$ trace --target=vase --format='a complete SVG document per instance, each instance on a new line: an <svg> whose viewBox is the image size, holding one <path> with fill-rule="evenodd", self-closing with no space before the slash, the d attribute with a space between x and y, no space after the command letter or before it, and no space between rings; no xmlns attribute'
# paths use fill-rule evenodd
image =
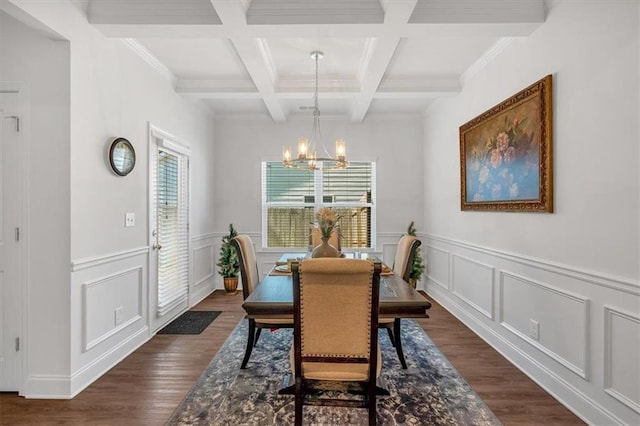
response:
<svg viewBox="0 0 640 426"><path fill-rule="evenodd" d="M339 257L339 252L335 247L328 243L328 239L322 238L322 243L313 249L311 256L312 258L333 257Z"/></svg>

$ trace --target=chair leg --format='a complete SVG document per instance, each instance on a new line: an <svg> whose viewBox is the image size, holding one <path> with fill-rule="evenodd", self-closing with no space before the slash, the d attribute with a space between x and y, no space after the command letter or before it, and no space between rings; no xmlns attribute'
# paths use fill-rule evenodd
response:
<svg viewBox="0 0 640 426"><path fill-rule="evenodd" d="M386 329L388 333L389 338L394 348L396 346L395 339L392 331L391 328L386 328Z"/></svg>
<svg viewBox="0 0 640 426"><path fill-rule="evenodd" d="M248 319L249 323L249 329L248 333L247 344L244 357L241 365L241 369L245 369L250 357L254 343L255 327L255 319Z"/></svg>
<svg viewBox="0 0 640 426"><path fill-rule="evenodd" d="M377 389L375 385L375 381L368 384L367 394L368 410L368 422L370 426L375 426L377 423L377 403L376 399Z"/></svg>
<svg viewBox="0 0 640 426"><path fill-rule="evenodd" d="M254 347L257 346L258 340L261 334L261 328L257 328L255 337L254 346Z"/></svg>
<svg viewBox="0 0 640 426"><path fill-rule="evenodd" d="M394 323L394 329L395 345L397 353L403 369L407 369L407 367L403 352L401 340L401 318L395 318Z"/></svg>
<svg viewBox="0 0 640 426"><path fill-rule="evenodd" d="M295 426L301 426L302 424L303 407L304 391L302 380L298 377L295 384L295 411L294 420Z"/></svg>

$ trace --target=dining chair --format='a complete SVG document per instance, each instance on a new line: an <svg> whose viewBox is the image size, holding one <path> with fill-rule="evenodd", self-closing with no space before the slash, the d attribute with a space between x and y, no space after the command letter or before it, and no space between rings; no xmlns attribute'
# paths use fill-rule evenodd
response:
<svg viewBox="0 0 640 426"><path fill-rule="evenodd" d="M377 336L378 324L379 287L381 266L379 262L374 264L367 260L327 258L305 260L292 263L294 306L294 340L290 355L293 376L295 380L295 425L302 425L303 405L331 405L368 408L369 425L376 425L376 380L380 375L382 360ZM345 383L338 388L331 387L337 382L349 382L365 399L325 398L321 396L309 400L305 397L320 386L324 390L331 389L335 391L344 390Z"/></svg>
<svg viewBox="0 0 640 426"><path fill-rule="evenodd" d="M321 235L320 228L315 226L309 228L309 244L312 248L317 246L322 243L321 239ZM332 231L331 235L329 239L328 243L337 249L339 254L341 251L341 243L339 235L339 228L337 225Z"/></svg>
<svg viewBox="0 0 640 426"><path fill-rule="evenodd" d="M243 299L246 299L255 289L260 284L257 260L254 247L251 238L247 235L239 235L230 241L237 251L240 267L240 271L242 282ZM263 328L293 328L293 317L283 317L281 318L248 318L248 335L246 348L244 357L241 365L241 369L245 369L250 358L253 348L257 343Z"/></svg>
<svg viewBox="0 0 640 426"><path fill-rule="evenodd" d="M393 273L399 275L404 281L409 282L411 272L417 249L421 245L421 241L414 236L404 235L400 240L397 247L393 267ZM407 365L404 357L401 339L401 318L387 317L379 317L379 328L386 328L390 339L397 352L398 357L403 369L407 369Z"/></svg>

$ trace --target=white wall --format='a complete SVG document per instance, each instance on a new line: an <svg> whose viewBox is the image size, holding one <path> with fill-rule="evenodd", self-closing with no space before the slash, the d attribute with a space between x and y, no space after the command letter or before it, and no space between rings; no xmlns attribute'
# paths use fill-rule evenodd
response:
<svg viewBox="0 0 640 426"><path fill-rule="evenodd" d="M28 145L27 176L29 190L25 225L26 241L29 248L27 260L28 314L26 318L29 334L22 341L22 346L29 356L24 361L31 375L47 375L51 377L69 377L69 346L70 342L69 317L70 291L69 287L70 241L70 225L69 214L70 184L69 169L70 165L69 74L69 43L64 41L52 40L34 31L0 11L0 80L25 83L28 107L28 115L21 120L22 130L26 136L25 141Z"/></svg>
<svg viewBox="0 0 640 426"><path fill-rule="evenodd" d="M463 92L454 99L440 101L431 108L424 122L425 164L425 230L427 234L428 292L582 417L595 424L640 423L640 360L639 203L639 24L638 1L614 1L550 1L547 22L528 38L514 39L477 74L464 81ZM460 211L459 126L548 74L553 74L553 139L555 210L553 214L480 212ZM530 319L540 322L540 339L529 337Z"/></svg>
<svg viewBox="0 0 640 426"><path fill-rule="evenodd" d="M351 160L377 160L377 250L392 262L395 244L413 219L416 223L416 227L421 230L423 213L422 195L423 191L422 122L418 117L400 117L372 115L367 117L363 123L356 124L342 119L322 116L321 121L322 138L330 153L333 149L335 139L342 137L347 141L347 157ZM249 233L260 252L261 246L261 174L260 161L265 160L280 160L283 145L295 145L297 138L310 136L312 119L311 114L293 118L287 124L277 124L267 119L244 117L227 117L221 116L216 118L215 140L214 187L216 210L215 222L216 236L221 237L227 229L229 223L233 223L239 233ZM258 253L265 270L275 254L269 255ZM222 280L218 277L217 287L222 288Z"/></svg>
<svg viewBox="0 0 640 426"><path fill-rule="evenodd" d="M55 56L54 65L60 64L62 84L55 86L65 95L51 103L62 110L60 122L66 124L67 135L47 121L40 131L61 136L54 138L43 136L38 140L54 154L49 159L39 152L37 159L29 159L32 170L41 163L47 164L48 176L39 169L32 193L43 197L34 204L40 212L60 209L59 226L47 228L59 230L59 243L45 245L50 256L53 246L55 267L67 273L52 277L44 267L40 273L50 278L43 283L52 294L46 306L30 305L29 312L36 320L29 332L37 351L29 349L28 378L24 393L28 396L53 397L68 397L77 393L105 372L150 337L148 306L148 123L173 134L191 147L191 228L192 250L191 303L195 303L213 289L214 262L213 253L213 208L212 173L214 124L204 106L176 95L170 81L154 70L122 42L105 38L88 23L84 14L69 1L38 2L14 1L13 6L51 29L67 42L55 42L65 47L66 57L48 51L41 65L35 61L43 49L20 56L27 67L41 70L33 78L38 83L49 74L48 56ZM131 141L136 151L137 163L132 173L124 178L110 172L107 159L108 144L115 136L123 136ZM124 212L135 212L136 227L124 228ZM115 325L114 312L116 307L123 307L123 323ZM28 107L32 110L44 107L39 99L33 99ZM40 251L40 240L30 240L30 250ZM51 186L61 179L63 190ZM45 296L34 294L31 303ZM59 138L61 150L55 149ZM32 76L20 75L18 80ZM23 48L21 39L16 45Z"/></svg>

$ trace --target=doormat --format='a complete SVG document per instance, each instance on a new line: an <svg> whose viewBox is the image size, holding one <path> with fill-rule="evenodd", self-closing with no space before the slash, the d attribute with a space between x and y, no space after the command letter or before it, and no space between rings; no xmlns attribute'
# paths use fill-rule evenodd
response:
<svg viewBox="0 0 640 426"><path fill-rule="evenodd" d="M160 330L157 334L196 335L202 333L215 318L220 315L221 311L187 311Z"/></svg>

